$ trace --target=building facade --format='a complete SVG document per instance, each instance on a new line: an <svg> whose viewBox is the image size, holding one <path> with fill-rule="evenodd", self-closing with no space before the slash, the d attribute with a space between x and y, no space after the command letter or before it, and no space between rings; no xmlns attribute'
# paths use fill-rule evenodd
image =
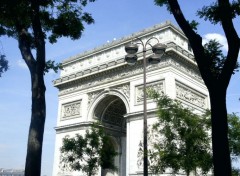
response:
<svg viewBox="0 0 240 176"><path fill-rule="evenodd" d="M6 169L0 168L0 176L24 176L24 170L20 169Z"/></svg>
<svg viewBox="0 0 240 176"><path fill-rule="evenodd" d="M138 152L139 144L143 137L143 74L142 47L139 48L138 57L138 62L132 66L127 64L124 59L126 54L124 48L125 45L131 42L135 42L136 37L140 38L145 41L152 37L156 37L159 41L167 46L166 53L162 58L160 64L151 65L147 65L147 82L146 86L154 89L160 93L165 93L170 97L182 101L185 105L193 108L197 112L202 113L204 109L209 108L209 103L208 92L202 80L187 39L181 30L173 25L169 22L165 22L131 35L86 52L68 59L63 62L63 69L61 73L60 78L54 81L54 86L59 89L59 99L55 149L53 176L68 175L82 175L78 172L63 171L59 164L60 160L60 148L62 144L62 139L66 136L74 136L76 133L83 134L92 122L97 120L101 121L112 137L115 149L119 154L115 159L115 164L119 170L115 172L106 174L117 176L131 176L142 175L143 171L142 166L138 166ZM147 110L148 124L154 123L155 118L156 105L151 99L147 99ZM150 45L147 49L146 56L148 56L152 53ZM156 44L157 40L151 40L151 45Z"/></svg>

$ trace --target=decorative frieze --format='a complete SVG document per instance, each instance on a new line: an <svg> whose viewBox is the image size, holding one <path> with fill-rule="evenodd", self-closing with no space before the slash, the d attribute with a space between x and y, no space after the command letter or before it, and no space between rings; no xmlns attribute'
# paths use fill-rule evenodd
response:
<svg viewBox="0 0 240 176"><path fill-rule="evenodd" d="M178 82L176 84L176 97L177 99L185 101L189 103L197 106L201 108L206 108L207 106L206 100L207 96L202 94L195 90Z"/></svg>
<svg viewBox="0 0 240 176"><path fill-rule="evenodd" d="M143 69L142 68L142 64L140 63L130 67L123 67L116 69L107 70L107 75L104 71L105 74L101 73L97 73L97 77L92 76L87 79L84 78L79 81L78 80L78 85L75 84L70 86L62 84L63 85L59 85L60 91L60 95L75 91L77 88L77 90L87 88L90 86L95 86L99 84L108 82L109 81L114 81L120 78L123 78L131 75L134 74L142 73ZM162 58L161 62L158 64L154 65L150 65L147 67L148 71L164 67L171 65L179 70L180 70L197 79L200 81L202 81L201 77L197 69L190 64L183 63L178 59L176 59L174 53L168 53L174 58ZM71 76L71 75L58 79L53 83L58 84L62 82L69 81L72 79L75 79L84 75L89 74L93 72L99 71L108 67L108 64L103 64L99 66L87 69L77 73L72 77ZM114 64L119 64L123 62L124 62L124 58L122 58L115 61L109 62L109 66L112 66ZM174 43L169 43L168 46L177 50L175 47L178 46ZM191 60L189 53L188 54L183 52L185 50L181 50L183 54L190 58ZM104 74L102 75L99 74Z"/></svg>
<svg viewBox="0 0 240 176"><path fill-rule="evenodd" d="M79 100L74 102L63 104L62 107L62 113L61 117L62 117L61 119L63 120L73 118L80 117L81 115L81 100Z"/></svg>
<svg viewBox="0 0 240 176"><path fill-rule="evenodd" d="M151 89L161 94L164 93L164 81L162 80L158 81L152 82L146 84L146 88L147 90ZM142 103L144 98L143 85L139 85L135 87L135 104L137 104ZM147 101L151 100L151 99L147 94Z"/></svg>
<svg viewBox="0 0 240 176"><path fill-rule="evenodd" d="M123 69L119 69L114 71L110 71L106 74L107 73L94 77L93 77L90 79L85 79L78 83L73 85L67 86L63 88L60 88L60 95L66 94L71 92L87 88L93 87L98 85L103 84L120 79L125 78L131 75L133 75L139 73L143 71L142 69L143 69L141 64L137 64L134 66L130 67L126 67Z"/></svg>
<svg viewBox="0 0 240 176"><path fill-rule="evenodd" d="M124 66L120 68L114 69L107 71L107 73L103 72L98 74L95 76L88 77L88 79L83 79L73 84L69 84L65 86L60 86L60 95L63 95L72 92L96 86L121 79L122 79L138 74L142 73L143 71L142 63L140 62L136 64L137 65L126 67L128 66ZM149 65L148 64L147 69L148 71L152 71L158 69L169 66L172 66L194 78L202 82L202 81L201 77L199 73L196 69L182 63L177 59L167 58L162 58L161 62L159 64Z"/></svg>

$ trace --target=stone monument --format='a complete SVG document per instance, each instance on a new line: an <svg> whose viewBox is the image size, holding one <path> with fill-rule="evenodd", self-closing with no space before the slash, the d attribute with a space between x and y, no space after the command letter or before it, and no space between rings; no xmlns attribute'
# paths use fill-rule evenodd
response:
<svg viewBox="0 0 240 176"><path fill-rule="evenodd" d="M147 81L146 86L152 88L161 93L163 92L172 98L180 100L186 106L191 107L197 112L201 113L207 108L209 108L209 101L208 92L199 73L192 51L187 39L179 28L167 21L167 22L152 27L123 38L86 52L63 61L63 69L61 72L60 78L54 81L54 86L59 89L59 97L58 112L55 149L53 176L73 175L71 176L82 175L78 172L68 172L64 171L59 167L60 157L60 148L62 144L62 139L66 136L73 136L77 133L83 134L89 127L92 122L97 120L101 121L112 137L115 149L119 154L115 159L115 164L118 169L115 173L107 173L107 175L122 176L133 176L142 175L143 171L142 166L137 165L139 143L143 137L143 74L142 53L140 48L138 54L138 62L132 66L127 64L124 59L126 54L124 48L125 45L133 41L134 43L136 37L140 38L145 41L152 37L156 37L159 41L167 46L166 53L162 58L159 64L153 65L147 65ZM148 123L151 124L155 119L156 105L153 100L147 98L147 111ZM146 56L150 56L150 47L147 49ZM101 172L101 168L99 168L99 176ZM152 45L156 44L154 39Z"/></svg>

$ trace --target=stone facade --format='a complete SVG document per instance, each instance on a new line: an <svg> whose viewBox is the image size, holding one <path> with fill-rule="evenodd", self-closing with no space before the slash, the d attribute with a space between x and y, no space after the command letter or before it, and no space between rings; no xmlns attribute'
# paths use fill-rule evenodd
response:
<svg viewBox="0 0 240 176"><path fill-rule="evenodd" d="M158 38L160 42L167 45L166 53L162 58L160 63L155 65L147 65L147 86L178 100L182 101L185 105L191 107L197 112L203 112L204 109L209 108L209 103L208 92L202 80L187 39L184 35L181 30L174 26L169 22L157 25L108 44L68 59L63 62L63 70L61 73L60 78L54 81L54 86L59 89L59 107L56 131L55 158L53 172L53 176L68 175L81 175L81 173L63 171L59 166L60 148L62 144L62 138L68 135L73 136L77 133L84 134L84 132L92 121L100 120L108 130L112 137L115 144L115 149L120 154L115 158L115 163L119 170L114 173L108 173L108 175L121 176L129 176L142 175L142 167L137 165L138 143L142 140L143 134L143 69L141 48L139 49L138 58L138 62L133 66L128 65L124 60L125 54L124 45L131 42L135 37L139 37L144 41L152 37ZM156 105L149 97L147 101L148 117L148 124L153 123L155 118ZM151 54L150 48L147 48L146 56ZM157 42L153 40L151 46ZM101 172L99 168L99 176Z"/></svg>
<svg viewBox="0 0 240 176"><path fill-rule="evenodd" d="M0 176L24 176L24 170L22 169L6 169L0 168Z"/></svg>

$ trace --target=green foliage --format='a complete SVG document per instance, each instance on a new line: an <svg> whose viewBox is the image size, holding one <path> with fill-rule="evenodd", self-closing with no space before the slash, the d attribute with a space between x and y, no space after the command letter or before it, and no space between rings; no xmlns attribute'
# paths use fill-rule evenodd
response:
<svg viewBox="0 0 240 176"><path fill-rule="evenodd" d="M215 40L210 40L209 42L204 45L205 53L208 56L210 64L211 71L215 77L218 77L220 75L225 62L226 58L223 54L221 49L222 45Z"/></svg>
<svg viewBox="0 0 240 176"><path fill-rule="evenodd" d="M1 55L0 53L0 78L2 74L2 73L6 72L9 68L8 64L8 60L5 59L5 55Z"/></svg>
<svg viewBox="0 0 240 176"><path fill-rule="evenodd" d="M204 18L204 20L209 20L211 23L216 24L220 22L222 14L223 15L227 15L221 13L221 10L217 2L214 2L207 6L204 6L202 9L197 11L197 15L201 18ZM231 14L230 14L232 19L236 18L236 16L240 15L240 1L238 0L232 0L230 4L230 10Z"/></svg>
<svg viewBox="0 0 240 176"><path fill-rule="evenodd" d="M240 156L240 119L237 115L236 113L231 113L233 114L228 114L228 131L229 143L229 147L231 154L233 160Z"/></svg>
<svg viewBox="0 0 240 176"><path fill-rule="evenodd" d="M239 176L240 174L240 169L233 168L232 171L232 176Z"/></svg>
<svg viewBox="0 0 240 176"><path fill-rule="evenodd" d="M115 146L114 148L112 140L108 135L104 135L102 139L103 143L102 147L100 151L100 165L102 168L103 169L108 169L115 170L117 169L115 165L114 164L114 158L117 154L116 150L115 152Z"/></svg>
<svg viewBox="0 0 240 176"><path fill-rule="evenodd" d="M230 152L225 148L229 147L227 137L228 133L226 126L227 111L226 108L226 91L232 75L238 66L237 62L238 54L239 56L240 40L237 31L234 26L234 18L240 15L240 0L221 0L215 1L209 5L205 6L200 10L198 10L197 15L201 18L208 20L213 24L219 24L222 28L227 40L227 43L229 48L225 57L220 50L220 45L215 41L211 41L203 47L202 44L202 38L192 27L185 17L178 0L155 0L155 3L160 6L165 5L167 8L173 15L178 24L188 39L195 57L196 63L198 64L199 70L208 90L209 90L212 113L211 112L212 124L212 132L213 136L212 141L213 151L214 173L216 176L227 175L231 175L231 167Z"/></svg>
<svg viewBox="0 0 240 176"><path fill-rule="evenodd" d="M166 95L160 94L152 90L148 90L148 95L156 100L158 108L158 121L152 127L148 135L149 145L149 154L150 168L153 173L160 173L165 171L165 169L170 168L176 173L181 170L187 172L199 170L201 167L202 175L206 174L212 167L212 158L209 132L211 128L211 123L209 117L210 113L208 110L205 114L201 115L194 114L192 110L186 108L178 101L170 99ZM231 114L228 114L228 131L229 145L231 156L233 161L237 160L240 155L240 119L235 112ZM240 170L233 167L232 170L232 175L237 176L240 174ZM141 142L140 145L139 156L141 157L143 153L142 149L143 147Z"/></svg>
<svg viewBox="0 0 240 176"><path fill-rule="evenodd" d="M154 0L156 6L157 5L161 7L165 5L166 7L167 5L168 10L170 10L169 7L168 1L166 0Z"/></svg>
<svg viewBox="0 0 240 176"><path fill-rule="evenodd" d="M221 73L224 66L226 60L226 56L224 56L224 55L221 48L222 48L222 46L218 41L214 40L210 40L209 42L204 45L205 56L206 55L208 57L210 65L209 63L209 65L212 75L216 78L218 78ZM237 62L235 67L235 71L234 69L233 74L238 71L239 65L239 63Z"/></svg>
<svg viewBox="0 0 240 176"><path fill-rule="evenodd" d="M44 72L46 73L50 72L48 71L52 69L56 74L60 68L61 71L63 68L61 63L55 63L55 61L49 60L47 62L46 60L45 68Z"/></svg>
<svg viewBox="0 0 240 176"><path fill-rule="evenodd" d="M203 6L201 10L200 8L197 12L197 14L200 18L204 18L204 20L209 20L211 23L216 24L220 22L221 21L220 17L222 16L220 15L226 15L221 13L221 10L218 4L218 2L214 2L207 6ZM240 1L238 0L232 0L234 1L230 1L230 6L231 18L233 19L240 15ZM160 6L161 7L165 5L170 13L172 13L171 12L168 0L154 0L156 5ZM182 12L177 12L180 13Z"/></svg>
<svg viewBox="0 0 240 176"><path fill-rule="evenodd" d="M170 99L165 95L160 95L155 92L151 92L151 96L156 100L158 109L158 121L153 125L150 133L149 134L149 152L150 170L154 173L161 173L165 171L165 169L172 169L172 173L178 173L182 170L188 175L193 171L197 171L201 173L200 175L205 175L212 167L212 156L210 144L210 136L208 132L210 129L210 124L209 111L202 115L198 115L194 113L191 109L186 108L179 102L175 100Z"/></svg>
<svg viewBox="0 0 240 176"><path fill-rule="evenodd" d="M210 70L215 78L218 78L221 73L226 60L226 55L225 57L222 51L222 46L218 41L214 40L210 40L209 42L204 45L205 54L209 61ZM203 19L208 20L215 24L219 22L221 13L220 14L219 8L220 8L217 3L218 2L215 2L208 6L204 6L202 9L197 11L197 15L201 18L205 18ZM232 18L236 18L236 15L240 15L240 1L234 1L231 3L232 13ZM165 5L169 11L170 12L171 12L168 1L166 0L155 0L155 4L160 6L164 6ZM188 22L192 29L197 33L197 28L199 25L198 21L193 20L190 22ZM238 62L233 73L233 74L237 71L239 71L237 69L239 66Z"/></svg>
<svg viewBox="0 0 240 176"><path fill-rule="evenodd" d="M83 11L83 9L89 2L93 2L96 0L0 0L0 35L6 35L17 40L19 49L20 49L22 57L28 66L31 76L32 94L32 113L29 133L27 154L25 168L25 176L41 176L41 166L42 146L44 130L44 127L46 116L45 93L44 74L52 68L55 72L59 68L61 68L61 64L55 64L54 61L46 61L46 48L45 44L47 40L51 43L55 43L60 37L68 37L73 40L80 38L84 29L84 24L92 24L94 21L91 14ZM75 165L75 169L82 166ZM93 163L88 165L93 165L95 161L92 160ZM34 140L34 144L30 142Z"/></svg>
<svg viewBox="0 0 240 176"><path fill-rule="evenodd" d="M100 165L103 169L108 169L115 170L116 168L114 164L114 158L117 154L114 148L111 138L105 133L103 128L98 125L100 124L94 124L90 130L86 130L86 134L84 136L82 135L76 134L76 136L72 138L67 137L63 139L63 145L60 150L61 150L61 163L64 169L68 169L72 170L85 172L88 176L95 175Z"/></svg>
<svg viewBox="0 0 240 176"><path fill-rule="evenodd" d="M199 24L197 21L193 20L190 22L189 23L193 30L197 31L197 26L198 28Z"/></svg>
<svg viewBox="0 0 240 176"><path fill-rule="evenodd" d="M155 4L156 5L161 7L165 5L167 8L167 10L171 13L170 7L167 0L154 0Z"/></svg>
<svg viewBox="0 0 240 176"><path fill-rule="evenodd" d="M31 44L34 49L36 46L36 42L34 34L32 29L34 12L33 7L34 5L39 6L39 17L41 22L41 26L46 39L47 37L51 43L55 43L59 37L69 37L72 39L80 39L81 35L84 28L83 22L90 24L94 22L92 15L82 10L89 2L93 2L96 0L47 0L37 1L36 4L32 4L31 1L21 0L0 0L0 35L8 35L9 37L13 37L17 39L20 32L19 30L25 29L28 33L28 40Z"/></svg>

